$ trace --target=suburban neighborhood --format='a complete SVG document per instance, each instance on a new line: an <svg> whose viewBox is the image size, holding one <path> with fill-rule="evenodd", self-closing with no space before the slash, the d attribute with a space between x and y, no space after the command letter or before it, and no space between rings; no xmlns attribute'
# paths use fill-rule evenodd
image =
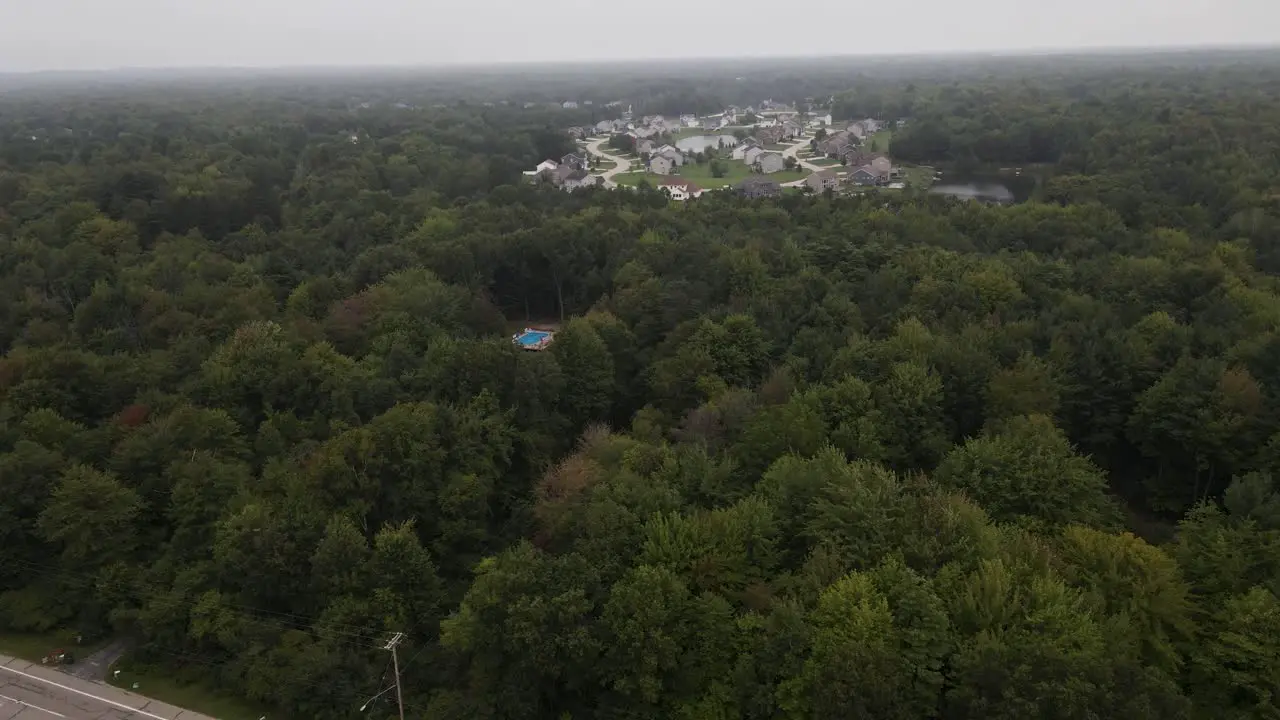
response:
<svg viewBox="0 0 1280 720"><path fill-rule="evenodd" d="M889 147L894 127L905 120L889 122L868 117L837 122L827 111L802 112L789 105L766 100L753 107L730 106L714 114L646 115L636 117L618 101L605 107L618 109L620 117L566 130L579 146L581 152L546 160L524 174L530 182L540 182L567 191L596 187L612 189L647 185L663 191L677 201L691 200L713 190L732 190L746 197L779 197L783 192L854 193L876 188L901 189L910 186L927 187L934 177L931 168L898 168L891 159Z"/></svg>

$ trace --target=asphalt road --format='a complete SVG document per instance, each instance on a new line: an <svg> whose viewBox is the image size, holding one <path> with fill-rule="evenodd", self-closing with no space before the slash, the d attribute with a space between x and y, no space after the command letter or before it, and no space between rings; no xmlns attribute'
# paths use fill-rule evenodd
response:
<svg viewBox="0 0 1280 720"><path fill-rule="evenodd" d="M588 142L587 148L590 153L615 162L615 167L597 175L603 179L604 187L612 187L616 185L612 178L616 175L630 170L631 161L611 154L602 149L608 137L601 137Z"/></svg>
<svg viewBox="0 0 1280 720"><path fill-rule="evenodd" d="M6 656L0 654L0 720L52 720L60 717L69 720L215 720L211 717L178 708L101 683L81 679L53 669Z"/></svg>

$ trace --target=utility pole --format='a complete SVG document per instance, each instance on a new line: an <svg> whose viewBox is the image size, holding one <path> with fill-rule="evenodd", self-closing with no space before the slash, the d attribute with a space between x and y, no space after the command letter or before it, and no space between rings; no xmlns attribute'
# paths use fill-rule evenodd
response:
<svg viewBox="0 0 1280 720"><path fill-rule="evenodd" d="M404 639L404 634L400 632L396 632L383 648L392 653L395 676L395 683L400 720L404 720L404 708L402 695L398 662L397 646Z"/></svg>

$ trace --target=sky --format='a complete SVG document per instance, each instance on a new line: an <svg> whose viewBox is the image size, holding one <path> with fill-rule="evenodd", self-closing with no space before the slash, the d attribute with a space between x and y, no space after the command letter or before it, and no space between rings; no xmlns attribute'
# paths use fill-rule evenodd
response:
<svg viewBox="0 0 1280 720"><path fill-rule="evenodd" d="M1253 45L1280 45L1280 0L909 0L814 0L806 3L751 0L644 3L591 0L0 0L0 72L196 67L405 66L663 58L939 53L943 52Z"/></svg>

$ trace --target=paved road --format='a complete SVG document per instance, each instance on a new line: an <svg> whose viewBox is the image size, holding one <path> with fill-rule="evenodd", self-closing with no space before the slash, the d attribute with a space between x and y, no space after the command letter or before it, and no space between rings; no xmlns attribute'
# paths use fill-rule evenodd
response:
<svg viewBox="0 0 1280 720"><path fill-rule="evenodd" d="M801 168L814 172L824 169L820 166L814 164L804 158L800 158L797 154L799 150L810 147L810 139L806 138L795 143L787 147L783 152L784 157L794 157Z"/></svg>
<svg viewBox="0 0 1280 720"><path fill-rule="evenodd" d="M87 681L53 669L6 656L0 654L0 720L53 720L60 718L67 720L215 720L210 717L171 706L97 682Z"/></svg>
<svg viewBox="0 0 1280 720"><path fill-rule="evenodd" d="M599 157L616 162L615 167L597 175L603 179L604 186L608 188L617 186L612 179L617 174L626 172L630 169L631 161L608 153L602 149L608 137L601 137L588 142L587 146L588 152Z"/></svg>
<svg viewBox="0 0 1280 720"><path fill-rule="evenodd" d="M106 680L109 668L125 654L129 647L128 643L123 640L115 640L96 652L81 659L67 669L72 674L82 679L94 681Z"/></svg>

